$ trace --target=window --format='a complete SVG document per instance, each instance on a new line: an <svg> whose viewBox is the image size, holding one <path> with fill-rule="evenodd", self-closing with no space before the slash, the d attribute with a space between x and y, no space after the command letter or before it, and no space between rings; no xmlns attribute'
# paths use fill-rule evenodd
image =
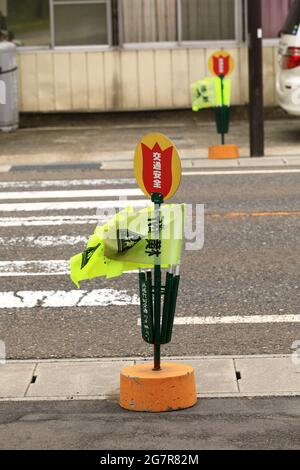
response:
<svg viewBox="0 0 300 470"><path fill-rule="evenodd" d="M194 41L231 40L235 40L235 0L182 0L182 41Z"/></svg>
<svg viewBox="0 0 300 470"><path fill-rule="evenodd" d="M73 0L72 1L54 0L53 5L54 35L54 44L57 46L66 46L101 45L109 43L107 23L108 11L108 6L106 1Z"/></svg>
<svg viewBox="0 0 300 470"><path fill-rule="evenodd" d="M269 39L274 38L278 38L280 32L283 27L285 21L288 14L293 3L293 0L262 0L262 10L263 30L263 34L264 38Z"/></svg>
<svg viewBox="0 0 300 470"><path fill-rule="evenodd" d="M176 43L198 41L235 41L237 36L236 29L236 14L238 5L240 5L240 0L120 0L121 10L120 8L121 22L122 40L123 44L175 42Z"/></svg>
<svg viewBox="0 0 300 470"><path fill-rule="evenodd" d="M15 40L16 44L23 46L50 46L50 29L49 0L7 0L3 1L0 0L0 11L7 15L6 26L10 38Z"/></svg>
<svg viewBox="0 0 300 470"><path fill-rule="evenodd" d="M0 0L0 36L4 32L9 38L13 37L18 45L33 47L37 46L48 47L77 47L106 46L124 44L135 48L137 44L152 44L182 45L200 41L204 42L223 41L237 42L242 23L241 7L243 0ZM292 0L263 0L265 8L270 8L273 3L282 3L286 6L280 10L286 13ZM272 8L273 13L277 19L276 8Z"/></svg>
<svg viewBox="0 0 300 470"><path fill-rule="evenodd" d="M7 35L15 40L16 44L22 46L82 46L98 46L111 44L111 0L0 0L0 29L3 30L3 24L8 31Z"/></svg>
<svg viewBox="0 0 300 470"><path fill-rule="evenodd" d="M156 42L177 41L177 0L122 0L122 30L124 43L151 43Z"/></svg>

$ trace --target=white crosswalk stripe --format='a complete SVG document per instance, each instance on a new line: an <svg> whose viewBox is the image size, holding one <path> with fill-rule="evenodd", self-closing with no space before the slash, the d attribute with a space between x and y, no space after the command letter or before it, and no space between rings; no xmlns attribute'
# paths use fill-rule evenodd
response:
<svg viewBox="0 0 300 470"><path fill-rule="evenodd" d="M97 306L124 305L139 305L139 300L137 295L129 295L125 290L103 289L91 290L93 291L80 290L60 291L62 290L38 291L18 291L0 292L0 309L21 308L32 308L36 307L47 308L52 307L52 308Z"/></svg>
<svg viewBox="0 0 300 470"><path fill-rule="evenodd" d="M67 215L63 216L47 216L11 217L0 217L0 227L4 227L37 226L48 226L71 225L81 225L101 223L105 223L108 217L103 218L92 215L90 216L86 215L82 216L83 215L70 216Z"/></svg>
<svg viewBox="0 0 300 470"><path fill-rule="evenodd" d="M0 212L27 212L48 211L52 211L88 209L101 209L124 208L128 206L138 207L142 207L151 203L149 200L119 200L115 200L99 201L88 201L90 200L82 201L54 202L46 201L47 202L24 203L16 203L0 204Z"/></svg>
<svg viewBox="0 0 300 470"><path fill-rule="evenodd" d="M10 261L0 261L0 277L15 276L48 276L69 275L69 265L68 261L62 260L33 260L29 261L15 260Z"/></svg>
<svg viewBox="0 0 300 470"><path fill-rule="evenodd" d="M144 196L141 190L137 188L125 189L103 189L87 190L47 191L34 191L26 192L28 191L8 192L0 192L0 200L13 200L20 199L24 200L33 199L64 199L87 198L92 198L99 197L104 198L113 197L136 196Z"/></svg>
<svg viewBox="0 0 300 470"><path fill-rule="evenodd" d="M7 247L16 246L43 248L43 247L62 246L71 246L79 244L83 244L87 242L88 237L84 236L70 236L66 235L58 236L44 235L46 236L40 236L8 237L0 237L0 245Z"/></svg>
<svg viewBox="0 0 300 470"><path fill-rule="evenodd" d="M71 187L86 186L90 187L97 186L103 186L107 185L111 186L115 186L134 185L136 188L136 180L132 178L121 178L119 179L89 179L59 180L53 180L11 181L0 181L0 189L29 189L38 187L39 188L46 188L57 187L62 188Z"/></svg>
<svg viewBox="0 0 300 470"><path fill-rule="evenodd" d="M16 276L20 277L25 276L55 276L70 275L69 260L31 260L27 261L19 260L13 260L11 261L0 261L0 277L7 277ZM138 271L129 271L129 273L135 273Z"/></svg>

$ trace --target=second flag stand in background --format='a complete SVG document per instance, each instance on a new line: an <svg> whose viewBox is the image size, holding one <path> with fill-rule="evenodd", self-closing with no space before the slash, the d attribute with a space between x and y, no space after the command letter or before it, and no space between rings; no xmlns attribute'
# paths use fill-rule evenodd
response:
<svg viewBox="0 0 300 470"><path fill-rule="evenodd" d="M239 157L239 150L237 144L225 144L225 135L229 133L230 113L231 85L231 80L226 77L234 70L234 62L232 56L223 50L214 52L209 58L208 63L209 70L216 77L207 77L192 84L192 107L193 111L198 111L207 108L215 108L215 116L217 133L221 135L221 145L213 145L208 147L208 158L213 159L231 159Z"/></svg>

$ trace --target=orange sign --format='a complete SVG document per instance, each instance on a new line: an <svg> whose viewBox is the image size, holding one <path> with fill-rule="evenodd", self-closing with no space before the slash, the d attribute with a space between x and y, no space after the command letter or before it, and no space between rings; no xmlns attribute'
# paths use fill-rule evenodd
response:
<svg viewBox="0 0 300 470"><path fill-rule="evenodd" d="M176 192L179 186L181 178L181 164L178 152L175 146L169 138L162 134L158 133L155 133L144 136L137 146L134 161L134 173L139 186L147 197L151 198L151 194L155 193L159 193L163 195L164 200L171 198Z"/></svg>
<svg viewBox="0 0 300 470"><path fill-rule="evenodd" d="M219 50L211 55L208 62L210 72L215 75L224 77L232 72L234 68L234 61L231 55L225 51L223 50Z"/></svg>

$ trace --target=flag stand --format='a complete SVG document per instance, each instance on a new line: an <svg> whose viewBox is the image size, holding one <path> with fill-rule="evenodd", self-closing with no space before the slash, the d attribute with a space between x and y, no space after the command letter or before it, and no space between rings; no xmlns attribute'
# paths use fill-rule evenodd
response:
<svg viewBox="0 0 300 470"><path fill-rule="evenodd" d="M175 194L180 182L181 168L179 155L174 145L166 136L157 133L145 136L138 145L135 154L135 176L140 187L154 205L154 209L149 211L145 251L151 261L139 269L139 283L142 337L149 344L153 345L153 361L141 361L122 369L120 375L120 406L125 409L133 411L162 412L188 408L195 405L197 400L194 369L189 365L171 361L167 362L161 362L161 345L171 342L180 275L179 271L180 255L175 256L175 250L168 259L168 250L176 249L175 247L169 248L170 243L166 241L168 223L165 223L165 214L167 207L161 207L164 202ZM178 222L174 216L173 221L174 228ZM172 263L177 266L174 274ZM165 267L167 272L164 276Z"/></svg>

